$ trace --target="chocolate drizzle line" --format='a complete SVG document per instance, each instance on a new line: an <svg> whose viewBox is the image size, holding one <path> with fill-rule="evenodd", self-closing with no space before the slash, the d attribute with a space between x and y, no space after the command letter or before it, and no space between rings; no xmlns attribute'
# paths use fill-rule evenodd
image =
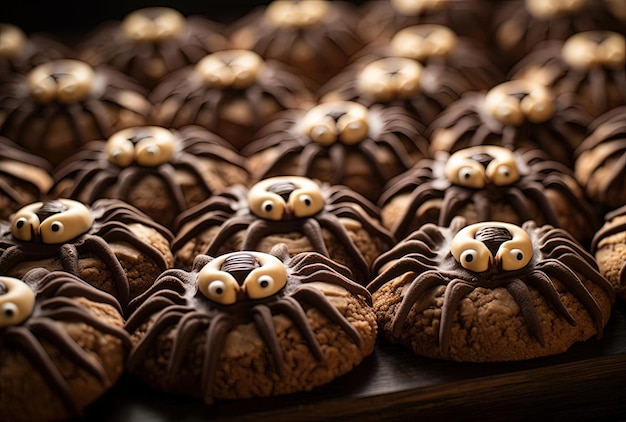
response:
<svg viewBox="0 0 626 422"><path fill-rule="evenodd" d="M131 353L128 362L129 371L140 375L146 369L141 366L152 358L156 344L163 333L173 330L177 331L167 366L167 373L171 376L177 373L185 363L184 357L190 353L189 347L197 336L205 336L202 370L191 390L194 395L199 393L209 403L213 401L215 379L220 366L220 359L226 336L237 324L253 323L270 354L274 371L281 375L284 365L282 348L278 341L273 321L273 315L284 315L302 335L314 357L321 362L324 358L316 334L308 319L306 311L310 306L317 309L343 332L359 347L362 341L359 331L345 318L319 290L307 284L321 281L342 287L352 294L371 304L371 296L367 291L349 278L350 270L315 252L303 253L290 257L285 244L278 244L269 253L281 260L286 267L288 276L287 285L275 295L259 300L244 300L233 305L223 306L209 300L198 291L196 283L196 273L212 258L202 255L197 259L193 271L169 270L162 274L147 292L133 301L129 307L133 311L127 321L125 328L132 333L154 315L158 316ZM222 270L248 271L259 263L248 252L240 252L222 266ZM175 378L169 377L169 387L176 385Z"/></svg>

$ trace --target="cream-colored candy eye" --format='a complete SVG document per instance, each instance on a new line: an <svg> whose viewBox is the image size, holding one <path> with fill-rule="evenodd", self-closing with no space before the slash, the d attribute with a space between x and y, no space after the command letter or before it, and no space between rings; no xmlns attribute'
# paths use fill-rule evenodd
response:
<svg viewBox="0 0 626 422"><path fill-rule="evenodd" d="M109 162L123 168L130 166L134 162L135 154L135 148L133 142L125 137L115 134L110 137L105 146L105 152Z"/></svg>
<svg viewBox="0 0 626 422"><path fill-rule="evenodd" d="M494 185L501 186L505 186L510 185L514 183L519 180L520 176L517 168L515 165L503 164L497 164L493 169L489 174L489 178Z"/></svg>
<svg viewBox="0 0 626 422"><path fill-rule="evenodd" d="M611 32L607 32L607 39L598 46L598 56L601 63L608 68L623 69L626 61L626 38L621 34Z"/></svg>
<svg viewBox="0 0 626 422"><path fill-rule="evenodd" d="M135 161L140 165L148 167L154 167L170 161L175 152L176 139L172 132L163 128L152 128L150 135L140 140L135 146Z"/></svg>
<svg viewBox="0 0 626 422"><path fill-rule="evenodd" d="M42 221L39 228L41 239L43 243L50 244L65 243L87 232L91 227L93 223L93 218L88 208L83 204L77 201L66 199L59 199L67 208L67 210L49 217Z"/></svg>
<svg viewBox="0 0 626 422"><path fill-rule="evenodd" d="M526 9L533 17L544 20L555 18L560 16L571 15L581 10L581 9L588 0L526 0L525 5Z"/></svg>
<svg viewBox="0 0 626 422"><path fill-rule="evenodd" d="M324 146L328 146L336 142L338 134L337 128L335 123L333 119L327 116L323 120L315 124L311 125L308 131L308 135L310 139Z"/></svg>
<svg viewBox="0 0 626 422"><path fill-rule="evenodd" d="M35 304L35 294L31 288L20 280L9 277L0 277L0 283L4 288L5 292L0 295L0 327L12 326L17 325L23 322L32 314Z"/></svg>
<svg viewBox="0 0 626 422"><path fill-rule="evenodd" d="M528 265L533 256L533 249L532 242L528 234L521 227L507 223L498 223L499 226L503 227L511 233L513 239L503 242L500 246L496 254L495 259L504 271L512 271L520 269Z"/></svg>
<svg viewBox="0 0 626 422"><path fill-rule="evenodd" d="M246 292L247 297L251 299L263 299L278 293L287 283L287 273L284 264L277 258L271 255L263 253L254 253L255 257L262 266L255 269L248 275L244 281L243 286Z"/></svg>
<svg viewBox="0 0 626 422"><path fill-rule="evenodd" d="M418 62L414 60L400 57L389 57L374 61L363 68L357 79L357 83L359 90L366 93L379 101L386 102L391 100L395 97L403 99L410 98L419 92L422 72L422 65Z"/></svg>
<svg viewBox="0 0 626 422"><path fill-rule="evenodd" d="M282 219L285 212L286 204L280 196L270 193L268 193L262 197L258 197L249 199L249 208L252 213L261 218L277 221Z"/></svg>
<svg viewBox="0 0 626 422"><path fill-rule="evenodd" d="M42 202L37 202L25 206L19 210L13 215L11 225L11 235L17 239L24 241L33 241L33 235L38 236L40 229L40 223L39 219L35 213L43 204Z"/></svg>
<svg viewBox="0 0 626 422"><path fill-rule="evenodd" d="M527 120L533 123L542 123L550 119L554 116L554 102L547 92L540 95L532 95L535 93L532 93L523 98L520 103L520 107Z"/></svg>
<svg viewBox="0 0 626 422"><path fill-rule="evenodd" d="M365 139L369 132L369 125L366 116L353 115L353 114L348 113L337 120L337 129L339 133L339 137L343 143L350 145L358 143Z"/></svg>
<svg viewBox="0 0 626 422"><path fill-rule="evenodd" d="M325 205L325 201L320 190L307 190L305 194L296 189L290 196L289 201L289 205L296 217L308 217L316 214L322 210Z"/></svg>
<svg viewBox="0 0 626 422"><path fill-rule="evenodd" d="M17 56L21 52L26 40L26 36L23 31L14 25L8 24L0 24L0 58L9 58Z"/></svg>
<svg viewBox="0 0 626 422"><path fill-rule="evenodd" d="M228 284L221 280L215 280L208 283L206 290L206 297L209 299L221 304L228 305L235 303L237 300L237 290L232 284Z"/></svg>
<svg viewBox="0 0 626 422"><path fill-rule="evenodd" d="M503 95L500 93L495 94L490 90L485 99L485 107L491 116L503 124L507 125L518 126L524 122L524 115L520 106L520 102L515 96Z"/></svg>
<svg viewBox="0 0 626 422"><path fill-rule="evenodd" d="M462 252L460 256L459 262L463 268L467 269L474 272L483 272L487 270L490 264L490 260L491 256L485 254L478 250L472 249L467 249Z"/></svg>
<svg viewBox="0 0 626 422"><path fill-rule="evenodd" d="M485 177L484 173L480 167L474 166L464 166L459 169L457 175L456 183L463 186L479 189L485 187Z"/></svg>

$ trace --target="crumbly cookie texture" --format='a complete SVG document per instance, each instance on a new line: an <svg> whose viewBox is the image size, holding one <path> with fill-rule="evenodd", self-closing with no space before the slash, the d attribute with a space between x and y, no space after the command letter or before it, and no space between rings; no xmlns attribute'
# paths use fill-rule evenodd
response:
<svg viewBox="0 0 626 422"><path fill-rule="evenodd" d="M0 405L5 419L14 421L59 420L80 416L86 407L97 399L115 384L124 371L127 354L130 349L130 341L123 327L124 322L119 305L113 297L90 286L83 281L65 272L50 272L40 269L33 269L23 279L13 279L35 293L34 311L20 324L4 325L0 335ZM8 304L4 297L11 295L10 291L0 296L3 306ZM3 277L0 281L5 287L7 278Z"/></svg>
<svg viewBox="0 0 626 422"><path fill-rule="evenodd" d="M546 225L538 226L530 220L521 227L507 223L489 222L466 225L464 218L458 217L447 228L428 224L381 257L375 264L380 274L368 287L372 294L380 332L391 341L403 344L419 355L457 361L482 362L523 360L566 352L574 343L588 340L595 335L599 337L610 316L615 293L609 281L599 273L595 261L567 232Z"/></svg>
<svg viewBox="0 0 626 422"><path fill-rule="evenodd" d="M185 394L211 403L215 400L273 396L310 390L350 371L373 351L377 333L377 323L371 304L371 297L365 288L351 280L350 271L321 254L309 252L290 257L286 244L279 244L268 253L245 251L234 252L213 257L198 255L192 271L171 270L163 274L151 289L129 305L131 312L125 326L134 344L128 363L128 371L155 388Z"/></svg>
<svg viewBox="0 0 626 422"><path fill-rule="evenodd" d="M594 253L600 272L609 280L616 290L617 295L622 301L626 301L626 272L625 268L626 256L626 207L621 207L607 215L605 223L596 234L593 240L592 247L592 253Z"/></svg>

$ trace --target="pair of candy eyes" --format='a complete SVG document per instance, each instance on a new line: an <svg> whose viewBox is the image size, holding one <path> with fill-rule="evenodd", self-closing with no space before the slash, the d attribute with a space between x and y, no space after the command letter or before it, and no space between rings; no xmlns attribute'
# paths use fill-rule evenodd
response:
<svg viewBox="0 0 626 422"><path fill-rule="evenodd" d="M247 280L244 284L247 288L246 292L250 299L260 299L268 297L276 293L283 286L277 286L274 279L269 275L261 275L255 280ZM227 299L226 294L229 287L223 280L215 280L208 283L207 292L207 297L211 300L226 305L234 303L234 301ZM236 298L236 295L231 296Z"/></svg>
<svg viewBox="0 0 626 422"><path fill-rule="evenodd" d="M524 262L524 252L519 249L513 249L502 257L502 269L506 271L511 271L523 268L526 264ZM477 250L472 249L467 249L460 254L460 264L465 268L471 270L476 267L476 261L479 255Z"/></svg>
<svg viewBox="0 0 626 422"><path fill-rule="evenodd" d="M50 223L50 230L55 233L62 233L64 229L64 227L63 223L57 221ZM24 217L20 217L22 218L18 218L15 224L17 229L19 230L23 229L26 224L29 221Z"/></svg>
<svg viewBox="0 0 626 422"><path fill-rule="evenodd" d="M271 213L276 205L275 201L269 199L264 201L261 205L261 209L268 214ZM301 203L307 207L311 207L313 204L313 198L309 195L305 194L303 195L302 195L298 198Z"/></svg>
<svg viewBox="0 0 626 422"><path fill-rule="evenodd" d="M485 172L478 171L474 168L470 167L461 167L458 171L458 182L463 185L467 185L476 186L476 185L483 186L485 178ZM491 180L496 185L506 185L515 181L514 178L515 173L512 168L507 165L500 165L494 173Z"/></svg>

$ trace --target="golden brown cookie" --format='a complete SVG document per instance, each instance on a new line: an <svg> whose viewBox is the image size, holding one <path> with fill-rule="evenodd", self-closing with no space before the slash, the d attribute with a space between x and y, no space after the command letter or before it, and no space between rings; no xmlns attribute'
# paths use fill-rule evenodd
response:
<svg viewBox="0 0 626 422"><path fill-rule="evenodd" d="M59 199L29 204L16 212L10 221L0 221L0 273L20 277L33 268L41 267L51 270L63 270L80 277L92 285L116 297L124 308L131 299L147 290L161 272L172 266L173 260L169 245L172 235L168 229L154 222L142 212L120 200L102 199L89 206L71 199Z"/></svg>
<svg viewBox="0 0 626 422"><path fill-rule="evenodd" d="M387 184L379 202L382 224L391 230L397 239L403 238L426 223L434 223L446 227L457 214L465 217L468 224L492 220L521 224L527 220L533 220L540 224L548 224L565 229L580 242L587 245L600 223L595 211L587 202L582 188L577 182L572 171L561 163L550 159L545 153L537 149L512 151L500 146L485 145L461 149L454 154L438 153L434 159L422 159L411 169L393 179Z"/></svg>
<svg viewBox="0 0 626 422"><path fill-rule="evenodd" d="M345 186L328 184L304 177L292 176L280 176L265 179L248 188L241 185L225 189L204 202L182 214L177 222L176 236L172 244L172 249L177 259L177 265L189 269L198 254L212 255L241 250L252 250L267 252L278 243L285 243L292 254L308 251L320 253L350 267L356 280L364 284L369 281L370 272L369 267L375 258L394 243L392 235L380 225L378 208L364 198Z"/></svg>
<svg viewBox="0 0 626 422"><path fill-rule="evenodd" d="M216 135L198 126L188 126L178 130L172 130L157 126L136 126L116 132L107 141L92 141L59 165L54 172L54 184L48 196L71 198L89 204L100 198L111 198L120 199L138 208L159 223L172 229L174 220L181 212L209 198L215 191L234 184L247 184L248 174L243 157L228 143Z"/></svg>
<svg viewBox="0 0 626 422"><path fill-rule="evenodd" d="M612 211L605 216L605 222L595 235L592 243L591 250L597 261L600 272L611 282L615 289L619 299L626 302L626 205Z"/></svg>
<svg viewBox="0 0 626 422"><path fill-rule="evenodd" d="M187 65L196 63L203 57L210 53L228 48L230 44L225 34L223 25L198 15L186 16L172 7L147 7L132 11L120 21L112 21L100 24L90 32L77 48L80 58L94 66L107 64L132 77L144 86L151 89L170 73Z"/></svg>
<svg viewBox="0 0 626 422"><path fill-rule="evenodd" d="M25 75L17 75L0 87L0 134L7 137L33 153L44 157L55 165L73 153L78 147L92 140L106 138L114 132L127 127L145 124L152 108L145 91L134 80L111 68L103 67L93 67L80 60L54 60L39 65Z"/></svg>
<svg viewBox="0 0 626 422"><path fill-rule="evenodd" d="M128 333L123 329L124 321L119 303L112 296L97 289L71 274L60 271L50 272L44 269L32 269L20 279L4 276L0 277L0 367L0 411L3 419L19 422L66 420L71 417L81 416L85 408L109 390L122 375L131 344Z"/></svg>
<svg viewBox="0 0 626 422"><path fill-rule="evenodd" d="M229 26L228 31L233 47L255 51L266 59L278 60L288 66L293 72L306 78L309 88L314 89L339 72L345 65L351 56L364 45L356 29L359 19L359 12L355 5L345 1L312 0L294 1L277 0L250 12Z"/></svg>
<svg viewBox="0 0 626 422"><path fill-rule="evenodd" d="M314 97L298 75L288 70L281 64L273 60L264 60L254 51L242 49L231 49L213 53L204 57L196 64L185 67L165 78L152 92L150 98L155 105L151 121L158 125L171 128L179 128L192 124L204 127L218 134L239 149L246 145L258 129L270 121L279 111L301 108L312 102Z"/></svg>
<svg viewBox="0 0 626 422"><path fill-rule="evenodd" d="M292 110L282 113L258 132L257 137L241 152L247 159L252 182L275 176L295 175L318 179L328 183L345 185L372 201L376 201L385 183L391 178L408 169L418 160L428 155L428 140L422 135L423 127L407 110L399 106L385 106L378 104L368 107L352 101L332 101L318 104L306 110Z"/></svg>
<svg viewBox="0 0 626 422"><path fill-rule="evenodd" d="M301 253L291 258L284 244L267 253L247 251L231 253L214 258L204 255L199 255L191 271L170 270L162 274L151 289L130 304L132 312L125 327L131 335L134 345L128 363L129 372L156 389L192 396L211 404L215 400L274 396L310 390L350 371L373 351L376 335L376 324L368 292L350 279L350 271L318 253Z"/></svg>
<svg viewBox="0 0 626 422"><path fill-rule="evenodd" d="M575 342L587 341L594 336L600 336L610 316L615 293L609 281L600 274L595 259L566 232L548 225L538 226L531 220L520 226L493 221L467 225L462 217L456 217L448 227L426 224L381 256L374 266L379 275L367 286L372 294L380 332L391 341L403 344L419 355L442 359L477 362L524 360L566 352Z"/></svg>

